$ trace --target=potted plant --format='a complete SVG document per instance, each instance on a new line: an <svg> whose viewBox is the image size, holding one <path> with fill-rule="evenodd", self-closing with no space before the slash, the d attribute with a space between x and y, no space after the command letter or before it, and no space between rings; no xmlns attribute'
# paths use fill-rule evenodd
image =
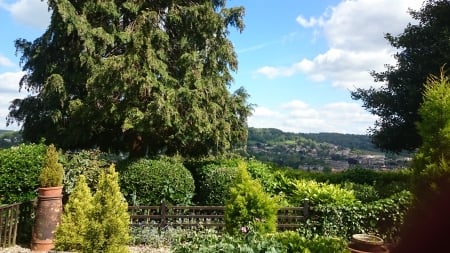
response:
<svg viewBox="0 0 450 253"><path fill-rule="evenodd" d="M55 247L53 241L56 228L60 222L63 207L62 202L62 194L64 171L62 164L58 162L59 155L53 144L48 146L44 161L44 165L39 178L38 201L35 216L35 221L32 234L32 240L31 249L34 251L47 251Z"/></svg>

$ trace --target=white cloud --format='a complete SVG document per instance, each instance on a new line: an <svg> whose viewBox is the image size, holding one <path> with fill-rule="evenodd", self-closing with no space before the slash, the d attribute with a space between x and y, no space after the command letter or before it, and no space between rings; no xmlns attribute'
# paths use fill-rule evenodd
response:
<svg viewBox="0 0 450 253"><path fill-rule="evenodd" d="M297 21L302 27L320 29L328 44L328 50L310 59L305 58L289 66L263 66L254 73L270 78L287 77L300 73L306 74L312 80L318 82L329 80L333 86L346 89L363 88L381 84L375 83L369 73L373 70L378 71L384 70L385 64L395 64L393 56L395 51L384 38L385 33L400 34L409 22L414 22L408 12L408 8L418 10L424 0L344 0L337 5L326 10L322 16L306 18L301 15L297 17Z"/></svg>
<svg viewBox="0 0 450 253"><path fill-rule="evenodd" d="M11 60L4 56L0 54L0 66L10 67L15 65Z"/></svg>
<svg viewBox="0 0 450 253"><path fill-rule="evenodd" d="M250 127L265 128L276 128L288 132L302 133L319 132L333 132L359 134L367 134L367 126L373 125L377 117L365 111L359 104L343 102L339 103L332 103L317 107L313 107L299 100L293 100L272 110L264 107L256 107L254 112L248 122Z"/></svg>
<svg viewBox="0 0 450 253"><path fill-rule="evenodd" d="M12 101L17 98L23 98L27 96L27 92L23 91L19 93L19 82L22 77L24 73L22 72L8 72L4 73L0 73L0 129L5 129L16 130L20 128L15 124L6 128L6 118L8 114L9 110L8 109Z"/></svg>
<svg viewBox="0 0 450 253"><path fill-rule="evenodd" d="M39 29L47 28L50 18L50 13L48 9L47 1L35 0L19 0L15 2L10 4L2 2L0 3L0 7L8 11L12 16L15 21L24 25Z"/></svg>

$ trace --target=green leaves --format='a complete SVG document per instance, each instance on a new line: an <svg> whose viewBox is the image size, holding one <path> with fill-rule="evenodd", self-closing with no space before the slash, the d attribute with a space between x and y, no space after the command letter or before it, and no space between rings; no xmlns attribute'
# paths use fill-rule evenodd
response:
<svg viewBox="0 0 450 253"><path fill-rule="evenodd" d="M148 150L152 156L163 150L169 155L179 154L196 157L211 154L220 154L245 147L247 126L246 121L251 109L246 103L247 95L242 88L238 94L231 94L227 87L232 81L231 71L236 71L237 61L233 47L227 37L228 26L242 26L243 8L226 9L225 5L208 1L192 2L153 2L143 1L107 2L63 0L49 2L50 8L54 10L49 28L42 36L32 43L24 40L16 40L17 51L23 53L24 70L27 74L21 83L24 88L36 91L35 95L14 101L7 122L23 122L24 141L37 141L42 137L62 148L81 148L97 146L104 150L113 148L122 151L131 151L131 156L146 153L128 149L134 140L129 135L139 135L142 140L142 149Z"/></svg>

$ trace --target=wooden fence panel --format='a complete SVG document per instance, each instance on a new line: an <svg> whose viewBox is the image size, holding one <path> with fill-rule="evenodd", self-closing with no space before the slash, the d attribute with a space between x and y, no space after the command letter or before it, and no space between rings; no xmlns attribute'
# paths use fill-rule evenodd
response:
<svg viewBox="0 0 450 253"><path fill-rule="evenodd" d="M20 202L15 204L0 206L0 248L5 248L10 247L15 245L16 243L17 230L19 221L19 212Z"/></svg>
<svg viewBox="0 0 450 253"><path fill-rule="evenodd" d="M130 206L129 210L132 226L147 226L164 228L169 227L198 228L208 228L213 227L220 230L225 227L224 220L224 206L167 206L163 204L159 206ZM280 209L277 216L277 224L278 230L294 230L300 227L302 222L306 220L309 214L309 205L306 199L302 207L285 207Z"/></svg>

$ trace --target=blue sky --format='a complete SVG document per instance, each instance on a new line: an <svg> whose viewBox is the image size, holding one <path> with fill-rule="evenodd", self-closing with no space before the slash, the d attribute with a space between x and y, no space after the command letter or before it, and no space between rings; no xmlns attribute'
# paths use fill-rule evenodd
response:
<svg viewBox="0 0 450 253"><path fill-rule="evenodd" d="M350 96L350 91L359 88L378 87L383 84L374 82L369 73L371 70L384 71L384 64L396 62L392 56L395 52L383 37L385 33L400 34L409 22L414 22L407 12L408 8L419 9L423 0L324 0L314 1L286 0L278 1L228 0L227 6L244 6L246 10L245 21L246 26L242 34L231 28L230 38L238 55L239 69L234 75L235 81L231 87L231 91L243 86L250 95L249 103L255 104L255 110L249 120L249 125L253 127L271 127L290 132L329 132L365 134L368 128L372 126L376 118L362 108L360 101L353 101ZM15 55L14 40L18 38L33 40L41 35L48 25L49 19L46 3L39 0L0 0L0 129L18 130L20 126L14 125L6 127L6 118L10 101L18 97L27 96L25 92L19 92L18 82L23 74L19 65L20 55Z"/></svg>

